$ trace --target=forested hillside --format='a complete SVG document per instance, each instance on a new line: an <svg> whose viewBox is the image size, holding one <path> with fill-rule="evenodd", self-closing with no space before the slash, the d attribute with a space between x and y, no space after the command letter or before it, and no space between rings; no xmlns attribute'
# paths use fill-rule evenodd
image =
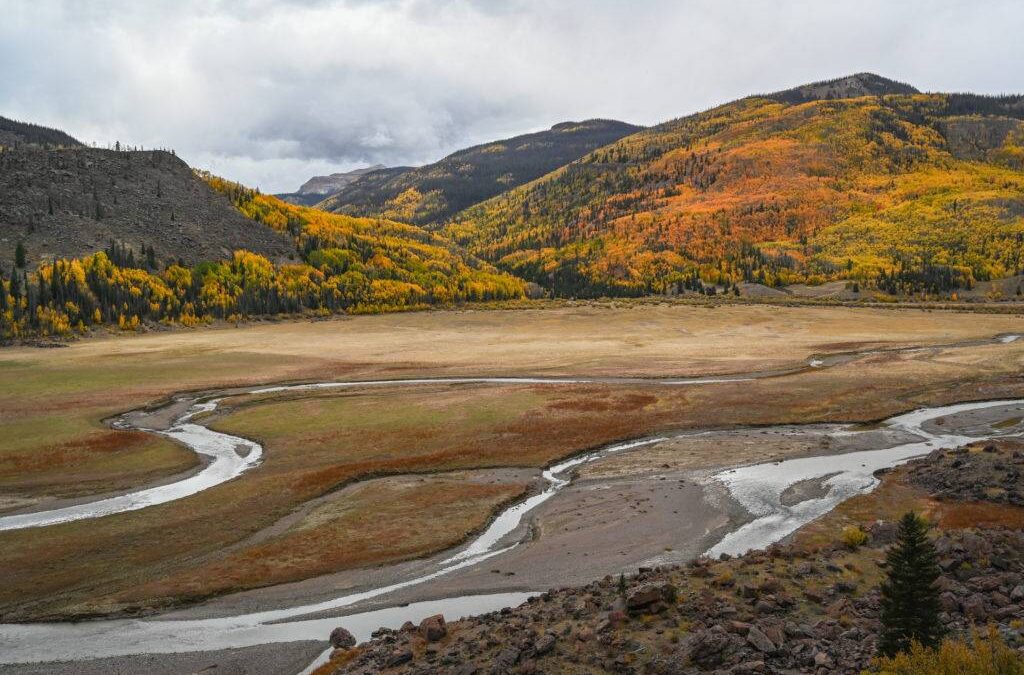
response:
<svg viewBox="0 0 1024 675"><path fill-rule="evenodd" d="M334 212L368 216L380 216L417 224L439 223L464 208L539 177L592 151L638 130L637 126L610 120L590 120L582 122L568 122L556 125L549 130L515 137L458 151L435 163L416 168L400 167L375 171L361 177L321 203L320 208Z"/></svg>
<svg viewBox="0 0 1024 675"><path fill-rule="evenodd" d="M355 218L293 205L207 174L203 183L230 200L248 227L268 227L293 244L294 263L277 264L263 255L245 249L190 265L160 262L151 246L112 241L104 250L78 258L57 259L30 270L22 255L15 253L13 265L0 263L0 338L83 333L93 326L114 325L131 331L148 322L191 326L214 319L238 320L261 315L294 314L368 313L412 309L460 301L518 298L524 296L523 282L470 259L443 237L406 224L379 219Z"/></svg>
<svg viewBox="0 0 1024 675"><path fill-rule="evenodd" d="M892 294L923 293L946 296L975 282L1020 273L1024 260L1024 96L986 97L967 94L918 94L909 86L864 74L769 95L751 97L627 136L537 180L463 211L445 231L480 257L564 296L635 295L749 281L771 286L845 279Z"/></svg>

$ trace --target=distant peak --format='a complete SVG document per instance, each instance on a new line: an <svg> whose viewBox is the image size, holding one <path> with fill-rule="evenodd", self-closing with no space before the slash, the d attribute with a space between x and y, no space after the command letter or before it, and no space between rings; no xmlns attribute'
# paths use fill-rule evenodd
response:
<svg viewBox="0 0 1024 675"><path fill-rule="evenodd" d="M615 120L595 118L579 121L568 121L555 124L551 127L551 131L561 131L579 129L598 129L602 128L619 129L640 128L635 125Z"/></svg>
<svg viewBox="0 0 1024 675"><path fill-rule="evenodd" d="M382 163L345 172L334 173L326 176L314 176L304 183L298 190L298 194L328 195L337 191L366 174L386 168Z"/></svg>
<svg viewBox="0 0 1024 675"><path fill-rule="evenodd" d="M862 72L829 80L825 80L802 85L789 89L766 95L765 97L782 102L794 104L817 100L852 98L864 96L895 95L907 95L920 93L918 89L910 85L869 72Z"/></svg>

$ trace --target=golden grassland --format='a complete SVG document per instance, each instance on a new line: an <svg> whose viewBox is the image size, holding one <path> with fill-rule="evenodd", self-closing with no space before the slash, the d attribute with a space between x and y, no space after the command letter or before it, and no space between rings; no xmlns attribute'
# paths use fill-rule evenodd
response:
<svg viewBox="0 0 1024 675"><path fill-rule="evenodd" d="M172 443L150 437L145 443L148 456L99 422L104 417L161 399L177 391L290 380L472 374L509 375L519 374L665 377L779 368L804 361L815 354L879 346L942 342L1020 331L1024 323L1019 317L898 310L748 306L703 307L660 305L618 306L579 305L512 312L454 311L361 317L309 323L265 324L81 341L60 349L13 348L0 350L0 429L6 442L0 445L0 494L65 496L135 485L156 474L171 474L189 468L195 459Z"/></svg>
<svg viewBox="0 0 1024 675"><path fill-rule="evenodd" d="M666 429L827 420L871 420L923 403L1019 394L1024 345L1011 344L903 354L881 353L847 366L749 382L678 388L631 385L417 387L293 395L271 400L245 395L229 401L214 427L260 440L266 447L266 462L241 478L178 502L87 522L0 534L0 560L7 582L0 590L0 611L7 620L152 607L425 554L449 546L482 524L495 506L522 493L524 481L483 482L479 470L501 467L536 467L596 445ZM286 380L472 374L559 374L671 376L776 368L819 354L886 345L941 343L1014 331L1021 320L1012 316L823 308L729 307L714 309L687 307L608 308L584 306L524 312L447 312L378 316L308 324L289 323L81 342L60 350L9 349L0 353L0 432L19 443L0 452L0 474L0 492L26 497L74 493L77 475L143 482L159 472L174 473L185 466L182 448L160 441L143 462L132 440L112 449L85 442L71 465L59 451L47 426L50 420L64 419L57 438L71 439L109 434L99 421L105 416L166 397L174 391ZM382 476L394 481L371 491L356 481ZM377 514L375 536L367 536L366 514ZM425 483L400 479L411 474L430 474ZM379 541L402 542L382 549Z"/></svg>

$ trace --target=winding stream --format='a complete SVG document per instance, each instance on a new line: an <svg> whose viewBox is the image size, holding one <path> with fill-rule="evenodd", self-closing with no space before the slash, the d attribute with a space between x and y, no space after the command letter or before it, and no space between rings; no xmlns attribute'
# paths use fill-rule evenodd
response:
<svg viewBox="0 0 1024 675"><path fill-rule="evenodd" d="M486 612L522 602L530 593L506 593L454 597L334 618L305 618L326 611L334 611L454 573L503 554L521 544L513 535L526 515L570 484L573 470L584 464L693 433L653 436L617 444L558 463L543 472L546 488L501 512L482 533L438 562L431 571L385 585L307 605L218 618L174 620L164 619L121 619L68 623L0 624L0 664L83 660L124 655L206 651L274 643L323 639L333 627L343 624L361 641L380 625L392 625L440 612L451 617ZM878 482L873 473L941 448L1013 433L996 431L985 425L981 436L940 432L936 420L993 408L1024 405L1024 399L967 403L918 410L888 419L883 425L917 440L881 449L771 462L723 471L714 476L753 517L752 521L727 534L707 554L740 553L776 542L850 497L871 490ZM200 472L175 483L67 508L0 518L0 529L36 527L127 511L179 499L239 476L259 464L263 449L255 442L213 431L191 420L198 414L215 410L222 397L195 402L165 431L154 431L180 441L212 461ZM430 378L415 380L383 380L368 382L337 382L252 388L246 392L257 394L328 388L476 383L513 384L568 384L631 381L583 378ZM782 495L792 484L811 479L821 479L826 494L788 506ZM675 386L744 381L752 377L703 378L641 382ZM835 436L868 433L845 427L829 432ZM814 368L831 366L826 359L815 359ZM994 340L1007 343L1004 335Z"/></svg>

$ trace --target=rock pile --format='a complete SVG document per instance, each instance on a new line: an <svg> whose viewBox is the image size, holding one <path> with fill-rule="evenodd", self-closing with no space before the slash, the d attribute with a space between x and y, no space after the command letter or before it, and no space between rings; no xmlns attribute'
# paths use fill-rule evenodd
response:
<svg viewBox="0 0 1024 675"><path fill-rule="evenodd" d="M908 481L940 499L954 501L977 501L1024 506L1024 448L1017 442L1004 441L997 443L984 443L951 450L941 450L933 452L926 458L913 464L908 470Z"/></svg>

